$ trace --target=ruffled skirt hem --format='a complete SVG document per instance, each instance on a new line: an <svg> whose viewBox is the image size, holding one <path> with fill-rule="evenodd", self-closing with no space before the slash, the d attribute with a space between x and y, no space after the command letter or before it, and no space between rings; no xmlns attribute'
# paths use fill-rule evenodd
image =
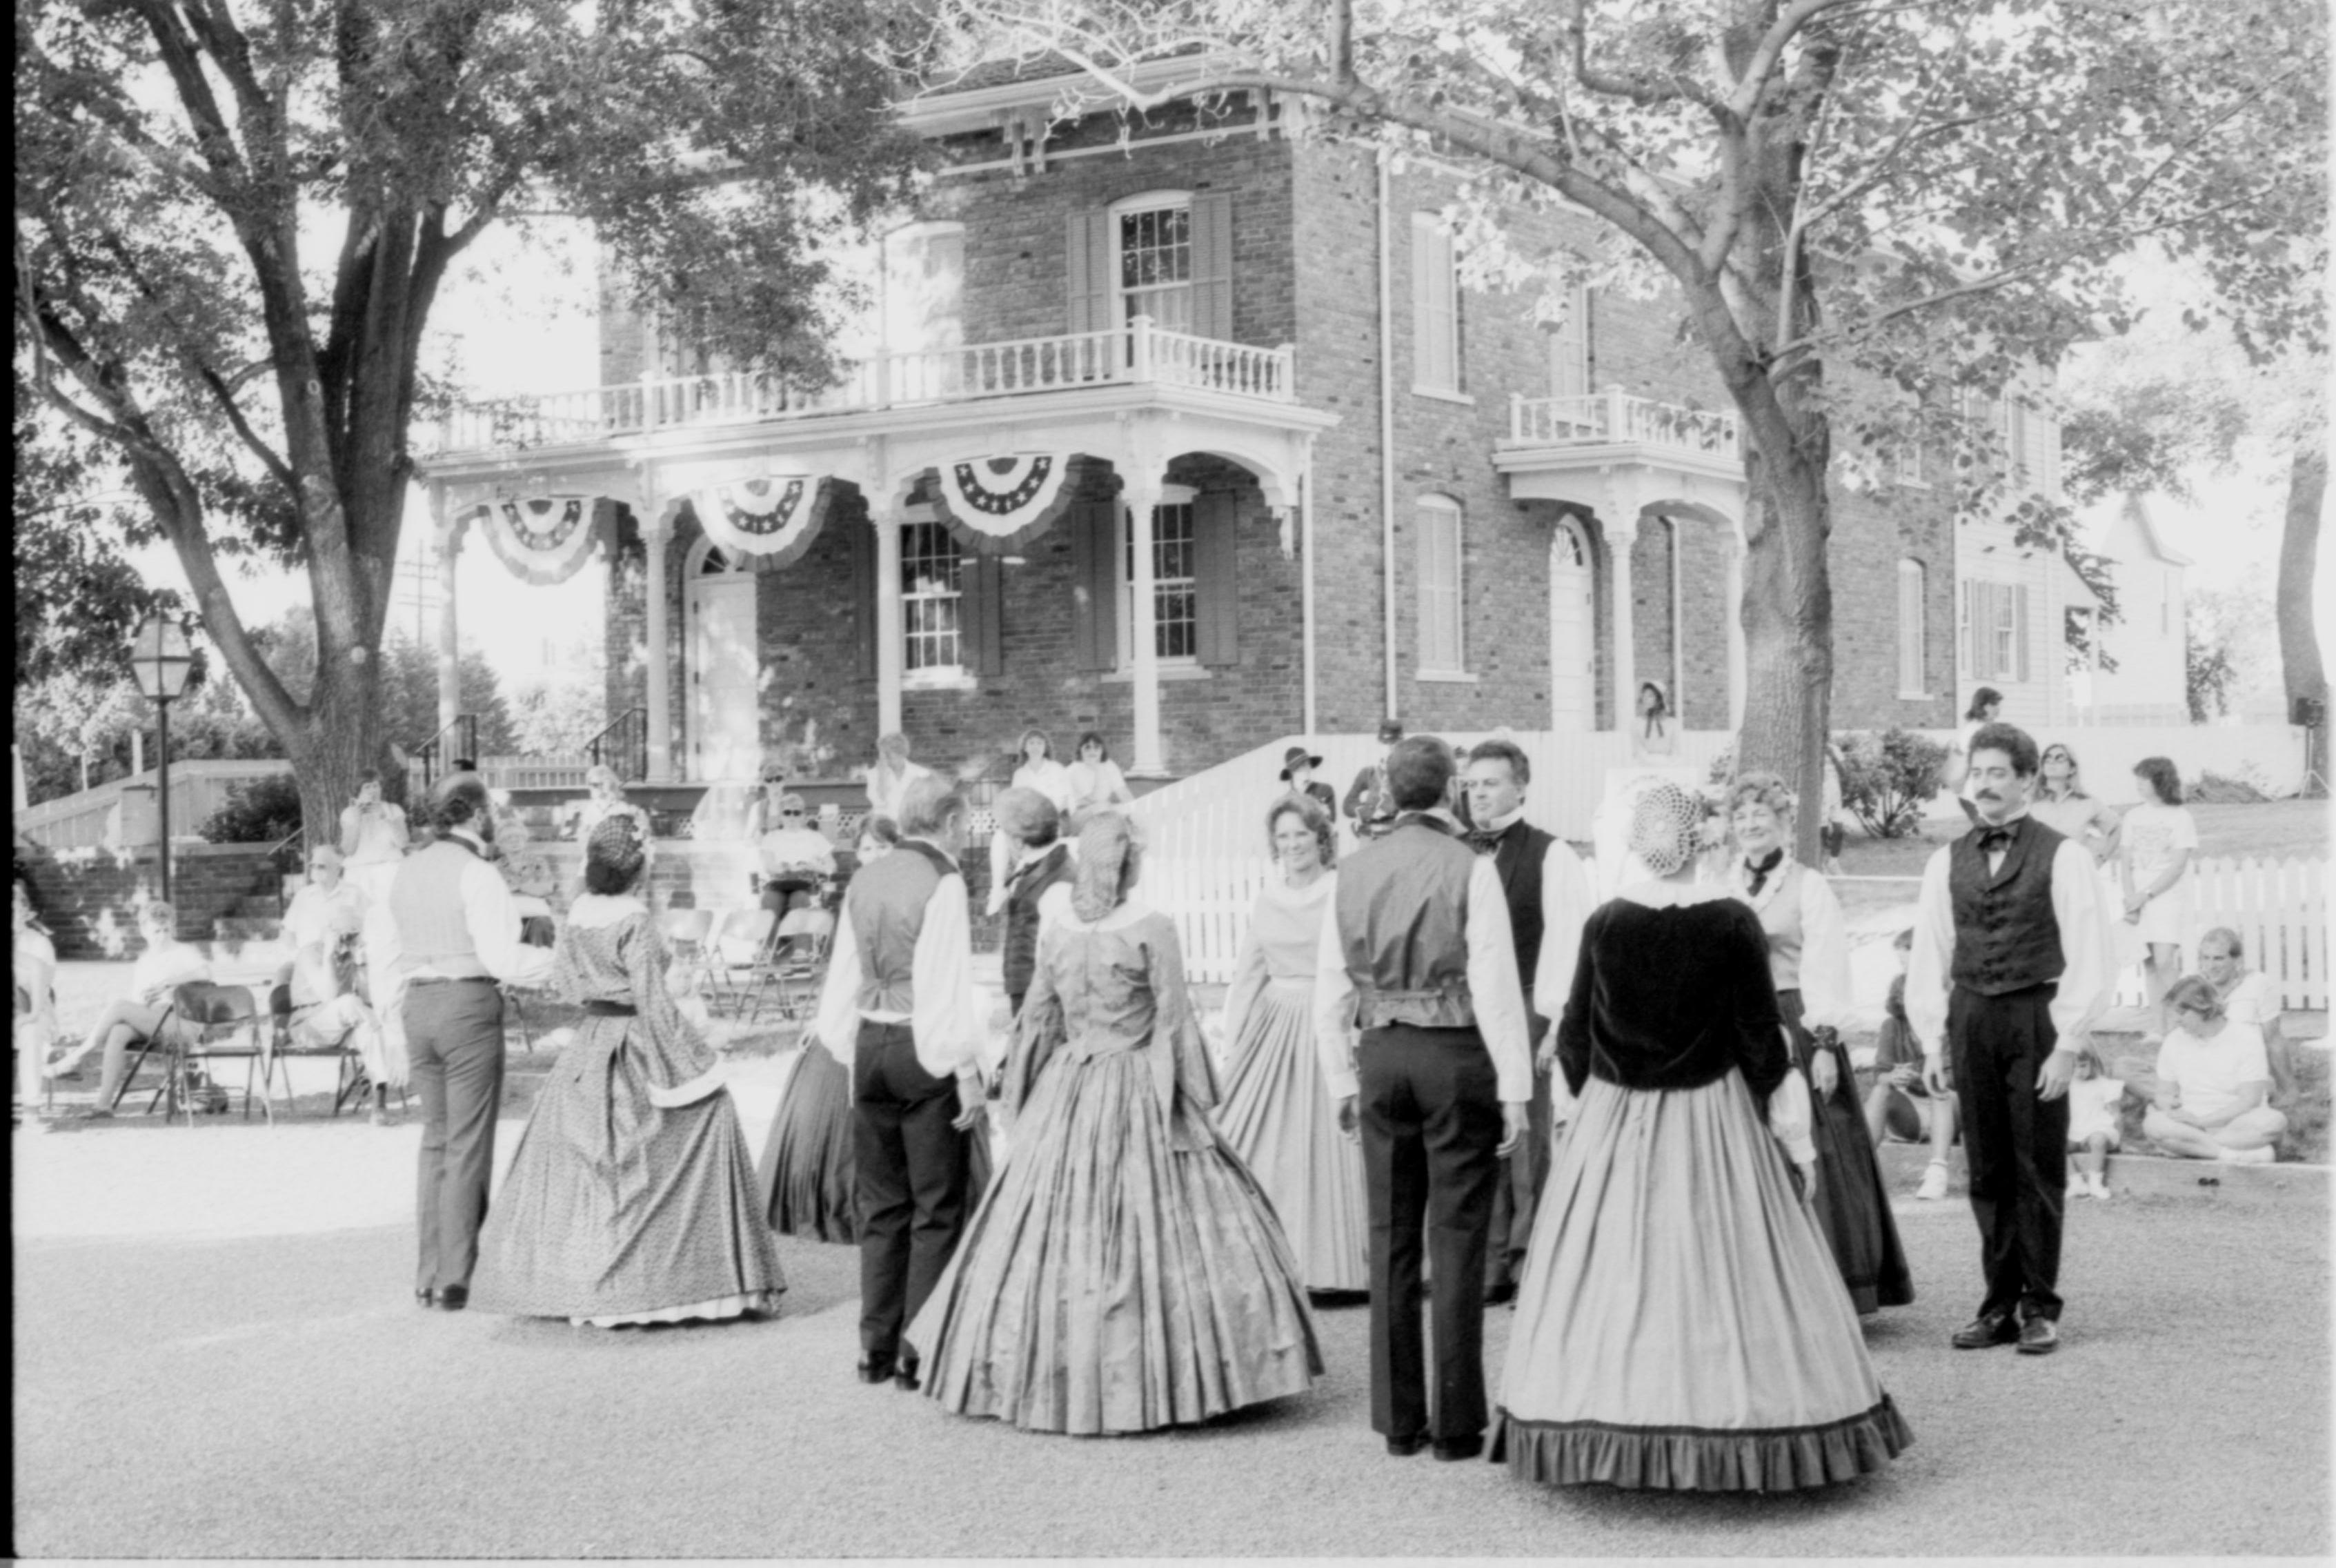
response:
<svg viewBox="0 0 2336 1568"><path fill-rule="evenodd" d="M777 1312L780 1290L773 1289L727 1295L706 1301L635 1312L569 1317L573 1326L599 1328L702 1320L720 1320L753 1313L766 1315Z"/></svg>
<svg viewBox="0 0 2336 1568"><path fill-rule="evenodd" d="M1832 1422L1799 1427L1738 1431L1687 1427L1639 1427L1596 1422L1535 1422L1496 1412L1488 1456L1521 1479L1548 1485L1602 1484L1623 1488L1715 1492L1786 1492L1838 1484L1880 1471L1913 1441L1911 1431L1887 1396L1866 1412Z"/></svg>

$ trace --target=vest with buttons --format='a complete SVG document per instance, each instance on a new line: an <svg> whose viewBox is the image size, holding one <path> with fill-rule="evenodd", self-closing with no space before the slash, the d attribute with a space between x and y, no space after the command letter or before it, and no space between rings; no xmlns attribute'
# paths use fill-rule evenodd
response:
<svg viewBox="0 0 2336 1568"><path fill-rule="evenodd" d="M893 850L857 871L849 886L844 917L851 921L858 949L861 976L856 1004L861 1012L913 1013L914 994L912 974L915 951L930 901L942 877L958 872L954 863L939 849L919 840L905 840Z"/></svg>
<svg viewBox="0 0 2336 1568"><path fill-rule="evenodd" d="M1026 993L1035 975L1040 900L1050 888L1071 881L1075 872L1066 844L1056 842L1037 859L1017 868L1010 880L1001 959L1001 979L1008 997Z"/></svg>
<svg viewBox="0 0 2336 1568"><path fill-rule="evenodd" d="M1460 839L1429 818L1406 815L1387 835L1369 843L1339 868L1335 914L1348 973L1357 990L1358 1027L1368 1030L1399 1022L1426 1027L1473 1027L1475 1019L1468 980L1465 923L1468 884L1477 855Z"/></svg>
<svg viewBox="0 0 2336 1568"><path fill-rule="evenodd" d="M1991 874L1978 842L1984 825L1956 840L1950 851L1949 886L1956 930L1951 977L1953 985L1983 995L2000 996L2059 981L2066 967L2051 893L2052 864L2064 836L2031 817L2019 820L2000 868Z"/></svg>
<svg viewBox="0 0 2336 1568"><path fill-rule="evenodd" d="M462 842L443 836L425 848L406 855L397 866L387 902L395 921L404 960L409 967L447 976L483 976L487 973L468 925L460 883L465 869L479 858L474 851Z"/></svg>
<svg viewBox="0 0 2336 1568"><path fill-rule="evenodd" d="M1543 874L1553 836L1520 820L1504 831L1494 853L1508 911L1519 976L1529 998L1543 937Z"/></svg>

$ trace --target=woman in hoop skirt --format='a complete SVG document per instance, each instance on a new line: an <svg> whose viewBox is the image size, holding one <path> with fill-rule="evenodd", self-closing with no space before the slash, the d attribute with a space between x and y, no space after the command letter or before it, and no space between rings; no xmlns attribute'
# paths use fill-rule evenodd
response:
<svg viewBox="0 0 2336 1568"><path fill-rule="evenodd" d="M1850 1300L1789 1167L1815 1178L1805 1087L1791 1067L1758 917L1722 891L1692 884L1698 804L1668 781L1643 793L1632 812L1628 845L1643 872L1591 917L1556 1042L1557 1062L1577 1103L1543 1193L1523 1276L1490 1453L1522 1480L1699 1491L1781 1491L1822 1486L1880 1470L1913 1439L1874 1373Z"/></svg>
<svg viewBox="0 0 2336 1568"><path fill-rule="evenodd" d="M669 955L654 918L637 894L647 861L635 818L612 814L595 829L587 852L586 892L573 903L557 949L551 983L565 998L583 1003L587 1016L544 1084L507 1176L483 1226L470 1303L473 1310L557 1318L595 1327L725 1318L773 1310L784 1286L773 1238L757 1206L743 1135L712 1051L677 1009L665 982Z"/></svg>
<svg viewBox="0 0 2336 1568"><path fill-rule="evenodd" d="M1217 1088L1186 989L1176 932L1167 918L1128 898L1141 859L1128 818L1103 811L1083 829L1071 916L1046 928L1001 1088L1000 1105L1015 1118L1005 1159L939 1282L907 1333L924 1368L923 1391L955 1414L992 1417L1031 1430L1098 1436L1194 1424L1243 1407L1307 1390L1322 1366L1303 1287L1270 1203L1207 1118Z"/></svg>

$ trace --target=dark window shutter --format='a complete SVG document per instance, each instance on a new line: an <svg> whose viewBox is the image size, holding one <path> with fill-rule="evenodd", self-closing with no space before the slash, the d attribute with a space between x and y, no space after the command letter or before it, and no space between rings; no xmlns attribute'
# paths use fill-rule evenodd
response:
<svg viewBox="0 0 2336 1568"><path fill-rule="evenodd" d="M1235 497L1225 492L1202 492L1194 502L1194 534L1199 661L1205 666L1238 665L1238 580Z"/></svg>
<svg viewBox="0 0 2336 1568"><path fill-rule="evenodd" d="M1206 339L1233 342L1231 192L1205 191L1195 194L1191 200L1192 334Z"/></svg>
<svg viewBox="0 0 2336 1568"><path fill-rule="evenodd" d="M852 528L850 555L853 611L856 627L856 672L861 678L872 679L878 675L877 599L877 541L874 531L874 526Z"/></svg>
<svg viewBox="0 0 2336 1568"><path fill-rule="evenodd" d="M1117 502L1090 502L1077 504L1069 519L1073 548L1074 653L1078 667L1091 671L1110 671L1116 664L1116 581L1114 552L1117 543Z"/></svg>
<svg viewBox="0 0 2336 1568"><path fill-rule="evenodd" d="M2029 662L2029 590L2025 585L2011 589L2014 603L2015 680L2025 683L2030 679Z"/></svg>
<svg viewBox="0 0 2336 1568"><path fill-rule="evenodd" d="M969 671L978 676L1002 675L1002 564L996 556L974 555L965 561L960 576L961 612L964 618L964 648L962 656Z"/></svg>
<svg viewBox="0 0 2336 1568"><path fill-rule="evenodd" d="M1066 259L1068 331L1076 333L1108 330L1112 326L1109 214L1099 210L1072 212L1067 219Z"/></svg>

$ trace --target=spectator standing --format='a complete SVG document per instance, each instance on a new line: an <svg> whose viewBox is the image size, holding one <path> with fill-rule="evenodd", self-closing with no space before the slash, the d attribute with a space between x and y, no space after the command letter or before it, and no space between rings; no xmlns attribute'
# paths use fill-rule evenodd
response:
<svg viewBox="0 0 2336 1568"><path fill-rule="evenodd" d="M1134 797L1118 765L1109 758L1106 743L1101 734L1090 731L1079 737L1076 758L1068 766L1070 801L1066 814L1066 825L1074 830L1086 813L1133 802Z"/></svg>
<svg viewBox="0 0 2336 1568"><path fill-rule="evenodd" d="M2292 1043L2285 1038L2280 999L2267 974L2246 969L2241 937L2226 926L2207 930L2199 940L2199 977L2214 987L2224 1004L2226 1017L2235 1023L2254 1025L2263 1037L2275 1101L2286 1099L2296 1092Z"/></svg>
<svg viewBox="0 0 2336 1568"><path fill-rule="evenodd" d="M95 1022L82 1044L48 1069L49 1077L67 1076L91 1051L103 1050L100 1088L94 1104L74 1114L90 1118L107 1118L122 1083L128 1047L156 1036L169 1015L175 989L181 984L211 979L210 964L200 950L176 939L176 912L168 902L153 901L140 912L139 924L147 944L133 966L127 995L110 1005Z"/></svg>
<svg viewBox="0 0 2336 1568"><path fill-rule="evenodd" d="M2107 863L2116 858L2120 834L2120 819L2116 810L2083 789L2079 767L2069 747L2056 742L2044 747L2040 755L2039 787L2030 811L2039 819L2086 849L2098 862Z"/></svg>
<svg viewBox="0 0 2336 1568"><path fill-rule="evenodd" d="M2078 1053L2076 1076L2070 1085L2068 1144L2073 1165L2067 1192L2069 1197L2088 1196L2105 1201L2111 1195L2106 1183L2107 1155L2121 1144L2121 1105L2125 1083L2108 1077L2097 1048L2089 1041Z"/></svg>
<svg viewBox="0 0 2336 1568"><path fill-rule="evenodd" d="M1321 806L1335 825L1338 811L1337 796L1331 786L1316 779L1313 774L1322 766L1323 757L1310 754L1306 746L1292 746L1286 751L1284 764L1280 774L1289 793L1309 798Z"/></svg>
<svg viewBox="0 0 2336 1568"><path fill-rule="evenodd" d="M1647 681L1640 684L1634 706L1639 721L1634 739L1634 751L1643 755L1668 756L1675 751L1676 738L1671 733L1669 704L1660 683Z"/></svg>
<svg viewBox="0 0 2336 1568"><path fill-rule="evenodd" d="M2158 1052L2152 1108L2144 1115L2143 1133L2161 1148L2176 1156L2238 1164L2269 1164L2275 1158L2273 1144L2287 1125L2285 1116L2268 1104L2271 1076L2261 1032L2255 1025L2233 1020L2214 987L2194 975L2172 986L2166 999L2176 1021Z"/></svg>
<svg viewBox="0 0 2336 1568"><path fill-rule="evenodd" d="M491 799L477 774L457 773L440 782L431 800L436 840L400 865L388 896L388 920L374 922L380 942L373 956L376 976L390 976L382 1008L398 1011L424 1119L417 1183L417 1300L423 1306L459 1311L467 1306L481 1225L486 1214L504 1061L502 981L540 987L550 974L554 951L525 943L514 896L488 857L494 830Z"/></svg>
<svg viewBox="0 0 2336 1568"><path fill-rule="evenodd" d="M1036 790L1017 785L1001 794L994 805L1000 835L1010 846L1008 865L996 873L1007 918L1001 959L1001 980L1013 1015L1018 1018L1034 974L1041 928L1060 919L1069 908L1075 867L1068 844L1059 839L1061 815L1056 803Z"/></svg>
<svg viewBox="0 0 2336 1568"><path fill-rule="evenodd" d="M360 774L357 796L341 813L338 846L346 863L346 873L372 903L384 902L409 842L409 827L404 808L383 798L383 780L379 771L367 769Z"/></svg>
<svg viewBox="0 0 2336 1568"><path fill-rule="evenodd" d="M910 761L910 743L903 733L890 732L878 739L879 759L867 774L866 791L871 811L900 823L902 803L909 787L918 780L934 776L932 770Z"/></svg>
<svg viewBox="0 0 2336 1568"><path fill-rule="evenodd" d="M1955 793L1966 817L1977 820L1966 785L1971 766L1972 739L1981 728L1995 723L2002 706L2002 694L1992 687L1981 686L1973 692L1971 703L1964 716L1961 734L1951 751L1942 772L1942 787Z"/></svg>
<svg viewBox="0 0 2336 1568"><path fill-rule="evenodd" d="M1059 817L1070 811L1073 791L1067 769L1052 757L1050 739L1036 727L1025 730L1017 742L1017 765L1007 787L1030 790L1051 803ZM1007 875L1017 858L1017 845L1000 823L990 842L990 889L986 910L995 915L1005 907Z"/></svg>
<svg viewBox="0 0 2336 1568"><path fill-rule="evenodd" d="M1395 746L1406 737L1404 728L1399 721L1391 717L1381 721L1377 735L1382 749L1380 759L1358 771L1342 803L1342 808L1358 839L1368 841L1390 832L1398 811L1388 781L1388 759Z"/></svg>
<svg viewBox="0 0 2336 1568"><path fill-rule="evenodd" d="M2145 982L2156 1037L2162 1037L2169 1023L2165 1006L2166 992L2182 972L2181 950L2192 922L2193 862L2200 843L2195 819L2183 803L2183 789L2175 766L2166 757L2148 757L2134 768L2140 801L2125 813L2120 828L2124 919L2143 942Z"/></svg>

